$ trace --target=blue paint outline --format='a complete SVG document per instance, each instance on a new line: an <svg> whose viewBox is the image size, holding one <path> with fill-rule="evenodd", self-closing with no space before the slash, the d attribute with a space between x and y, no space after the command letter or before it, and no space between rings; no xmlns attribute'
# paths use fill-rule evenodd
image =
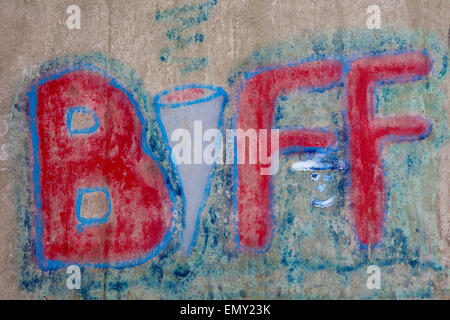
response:
<svg viewBox="0 0 450 320"><path fill-rule="evenodd" d="M35 221L36 225L36 234L35 241L37 258L40 268L45 271L54 270L72 265L77 265L82 267L107 268L112 268L121 269L141 265L159 254L164 247L168 244L175 230L175 226L178 219L178 214L176 208L176 196L171 184L167 183L169 180L167 174L157 158L154 155L148 144L146 137L149 129L148 122L143 115L140 106L134 98L132 93L127 90L124 85L113 77L107 72L91 63L77 63L73 64L68 64L64 67L57 68L45 76L31 82L29 89L26 94L29 100L30 112L30 128L33 157L33 174L34 194L36 209ZM37 130L37 115L36 111L38 103L38 87L49 81L58 79L68 73L78 71L89 71L103 76L108 80L110 85L126 94L130 101L133 105L142 126L142 146L144 153L150 156L156 164L164 178L165 183L172 203L172 214L169 228L164 236L154 248L142 256L138 258L116 262L94 263L79 263L71 261L52 260L46 259L44 255L42 239L43 235L42 199L41 192L39 154L39 136Z"/></svg>
<svg viewBox="0 0 450 320"><path fill-rule="evenodd" d="M75 134L90 134L95 132L100 126L100 122L98 117L93 109L87 107L81 106L77 107L73 107L69 108L66 112L66 122L67 128L71 136L71 137ZM74 113L82 113L91 115L93 120L94 120L94 124L90 127L72 130L72 120Z"/></svg>
<svg viewBox="0 0 450 320"><path fill-rule="evenodd" d="M95 226L106 223L111 213L112 208L111 199L110 193L107 187L93 187L89 188L79 188L76 193L76 216L78 220L81 224L81 228ZM108 208L105 214L98 218L86 218L81 216L81 209L83 196L90 193L94 193L95 192L102 192L105 194Z"/></svg>
<svg viewBox="0 0 450 320"><path fill-rule="evenodd" d="M210 101L221 96L223 97L222 104L218 120L218 130L222 132L223 122L223 112L225 107L229 100L228 95L225 90L218 86L203 84L184 84L162 92L156 95L154 99L154 107L156 115L156 120L161 131L164 143L169 151L170 155L172 154L172 150L170 146L166 130L162 122L160 110L168 108L176 108L198 104ZM198 88L212 90L213 92L209 95L195 100L178 103L159 103L160 99L165 95L166 95L174 92L193 88ZM217 161L215 161L208 176L202 202L198 210L196 222L192 239L185 254L187 257L191 254L196 243L198 235L201 215L207 203L210 194L210 190L217 166ZM183 205L183 216L182 223L183 231L185 228L185 205L186 201L184 193L184 189L178 169L171 156L169 155L169 160L181 189ZM216 141L215 150L219 149L223 141ZM184 232L181 235L183 241Z"/></svg>

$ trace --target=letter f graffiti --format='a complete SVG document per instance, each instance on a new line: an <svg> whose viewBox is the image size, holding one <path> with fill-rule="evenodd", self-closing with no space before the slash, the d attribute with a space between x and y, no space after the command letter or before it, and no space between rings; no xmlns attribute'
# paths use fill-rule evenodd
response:
<svg viewBox="0 0 450 320"><path fill-rule="evenodd" d="M350 176L353 208L356 230L360 241L365 245L373 245L380 241L382 236L386 196L383 175L381 152L386 142L412 141L424 138L430 134L432 126L430 121L419 116L408 115L382 118L375 116L374 101L374 94L377 84L409 81L419 79L429 73L431 69L431 62L428 56L421 52L379 57L369 57L352 62L347 81L348 103L347 119L349 126L349 145L351 169Z"/></svg>
<svg viewBox="0 0 450 320"><path fill-rule="evenodd" d="M296 66L289 66L263 72L255 75L246 82L239 96L238 109L237 129L248 130L272 129L273 117L276 98L284 92L288 93L301 89L313 89L328 88L340 80L342 69L342 64L338 61L323 60L301 64ZM271 176L263 174L261 170L265 164L260 161L256 164L248 163L235 165L235 177L237 184L234 195L237 232L237 241L240 246L256 249L259 253L263 251L269 246L272 235L273 224L271 214ZM313 129L295 129L293 130L280 130L278 149L271 145L268 151L269 155L274 155L279 151L300 151L306 148L326 148L336 143L336 137L332 132ZM260 140L258 148L262 148ZM237 152L242 152L242 146Z"/></svg>

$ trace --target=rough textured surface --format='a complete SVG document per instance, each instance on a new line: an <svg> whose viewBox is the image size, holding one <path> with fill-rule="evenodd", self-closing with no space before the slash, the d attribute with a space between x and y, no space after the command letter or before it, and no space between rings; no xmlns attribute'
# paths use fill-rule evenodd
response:
<svg viewBox="0 0 450 320"><path fill-rule="evenodd" d="M449 299L449 238L450 218L448 192L450 151L448 126L449 106L448 55L450 4L448 0L408 1L299 1L205 1L153 1L135 0L132 5L122 1L27 1L5 0L1 11L0 92L0 192L2 229L0 236L0 298L62 299L144 299L321 298L428 298ZM183 212L181 187L172 169L153 106L153 98L157 93L182 84L203 83L221 86L230 97L222 118L224 128L232 128L239 90L250 72L276 66L327 58L345 61L361 57L425 49L433 64L430 75L418 81L382 85L377 90L376 113L380 116L420 115L430 120L434 128L426 139L409 143L393 144L382 151L386 197L386 214L382 241L374 248L362 246L356 235L348 179L349 170L328 170L319 173L329 181L311 179L311 172L293 172L290 168L292 163L305 159L305 154L290 154L280 158L280 171L273 177L272 210L275 229L269 250L264 253L247 252L236 248L236 231L233 225L233 165L218 165L212 183L210 196L201 217L197 240L190 256L185 257L180 249L182 226L181 219L174 219L174 231L167 245L153 259L134 267L122 269L83 267L81 290L68 290L66 268L49 271L41 270L36 256L31 143L27 94L31 82L60 67L76 63L91 64L102 68L124 84L141 107L149 124L148 144L165 169L175 194L175 213ZM337 133L339 159L347 159L346 86L344 80L328 90L304 94L282 95L278 98L273 125L279 128L294 126L327 128ZM67 7L73 3L81 7L81 30L69 30L65 24ZM381 10L381 30L367 30L367 6L379 3ZM370 290L366 287L367 267L375 264L381 268L381 290ZM318 208L311 205L311 199L335 197L333 207Z"/></svg>

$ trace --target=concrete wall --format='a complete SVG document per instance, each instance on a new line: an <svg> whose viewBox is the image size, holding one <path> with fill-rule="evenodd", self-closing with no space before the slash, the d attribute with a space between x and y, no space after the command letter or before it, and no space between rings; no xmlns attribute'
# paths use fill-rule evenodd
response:
<svg viewBox="0 0 450 320"><path fill-rule="evenodd" d="M0 298L62 299L259 298L354 298L449 298L449 205L448 194L450 147L448 141L449 83L447 75L450 5L447 0L381 1L248 1L244 0L140 1L71 1L3 0L1 12L0 83L0 211L2 230L0 234ZM51 156L56 154L64 171L65 157L57 148L64 147L53 134L59 102L70 96L48 89L34 100L39 111L34 122L32 91L40 88L59 70L75 70L78 65L98 67L119 82L121 90L108 92L104 101L96 100L95 92L107 85L95 77L84 81L76 75L65 79L105 108L103 117L116 119L106 132L120 131L125 142L128 134L114 105L130 106L130 95L142 112L141 123L134 114L126 122L149 127L144 139L157 160L138 169L156 185L164 209L146 206L151 216L137 216L144 209L132 202L140 197L135 192L126 196L135 212L128 217L144 225L159 217L168 225L155 227L165 240L136 250L114 233L118 223L101 231L102 226L85 227L78 234L67 231L63 214L75 210L75 193L56 191L58 182L37 190L35 181L54 177L55 171L36 178L36 159L48 150ZM159 93L181 85L204 84L218 86L228 95L220 120L223 129L251 128L254 115L274 107L272 128L301 127L335 135L334 148L316 148L320 142L310 140L315 149L280 156L279 172L271 177L270 213L265 211L264 181L247 179L232 164L218 164L212 174L210 195L200 213L196 237L188 255L183 251L184 218L189 210L184 196L188 188L199 188L201 174L212 172L210 167L197 167L199 174L181 183L170 157L153 98ZM368 127L351 117L367 113L358 101L352 109L352 93L361 98L357 86L363 81L352 73L361 59L370 65L392 67L397 74L376 87L372 100L376 108L371 116L387 119L388 136L402 135L381 147L365 149L366 143L352 145ZM339 167L294 171L291 164L312 159L326 149L324 163L344 163ZM364 174L353 176L358 166L369 171L380 164L357 156L360 149L379 154L382 165L366 178L374 179L373 188L365 189ZM81 265L81 289L71 291L67 286L67 265ZM381 29L367 29L369 5L380 5ZM371 290L366 286L370 264L380 267L381 288ZM69 29L66 23L69 5L80 6L80 29ZM63 173L61 177L87 182L90 170ZM281 82L285 86L275 101L267 102L264 95ZM239 198L238 185L257 190L254 201L247 197ZM117 196L125 196L124 186L133 179L124 177L117 180ZM323 67L323 61L339 62L337 81L331 81L333 66ZM270 78L269 71L282 67L294 69ZM312 201L334 198L330 206L314 206ZM118 219L119 211L113 192L112 219ZM128 151L118 158L135 159L140 151ZM318 67L318 75L294 74ZM33 123L37 124L39 147L33 140ZM105 250L88 257L93 244ZM63 249L50 249L50 243L62 244ZM52 253L60 263L47 263ZM129 140L140 137L138 128L135 135L130 131ZM104 185L114 185L104 173ZM95 240L78 240L89 233ZM117 248L117 255L109 254L107 248ZM74 201L68 207L62 203L66 198ZM46 217L54 214L61 218L49 221ZM263 89L252 89L252 80ZM105 143L119 143L112 136ZM42 196L49 206L38 204ZM57 167L49 160L49 171ZM39 105L47 96L49 104ZM50 131L48 141L41 135ZM375 77L385 71L374 70ZM127 233L135 229L126 224ZM297 86L309 89L296 92ZM74 150L84 152L80 144ZM53 88L63 88L63 81ZM309 76L310 84L301 81Z"/></svg>

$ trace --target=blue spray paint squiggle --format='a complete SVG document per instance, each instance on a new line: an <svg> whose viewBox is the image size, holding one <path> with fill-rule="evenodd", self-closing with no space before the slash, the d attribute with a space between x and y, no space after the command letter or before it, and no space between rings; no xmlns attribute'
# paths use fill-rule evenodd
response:
<svg viewBox="0 0 450 320"><path fill-rule="evenodd" d="M156 22L161 23L165 22L171 25L166 34L166 38L175 45L165 48L160 51L160 58L161 62L171 64L176 63L181 65L181 73L187 73L203 69L207 67L208 61L206 57L185 57L173 56L176 52L181 51L191 46L199 44L203 42L205 37L203 33L198 32L188 35L183 35L184 31L195 27L208 20L210 12L217 4L217 0L209 0L202 3L182 6L164 10L162 11L158 10L155 15Z"/></svg>

